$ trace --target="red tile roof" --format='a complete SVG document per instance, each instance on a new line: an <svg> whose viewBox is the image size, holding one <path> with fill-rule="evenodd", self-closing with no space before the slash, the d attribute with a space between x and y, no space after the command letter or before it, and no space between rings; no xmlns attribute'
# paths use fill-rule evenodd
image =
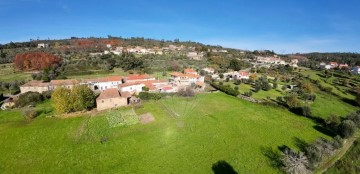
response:
<svg viewBox="0 0 360 174"><path fill-rule="evenodd" d="M144 84L141 82L130 82L121 84L117 85L120 87L125 87L139 85Z"/></svg>
<svg viewBox="0 0 360 174"><path fill-rule="evenodd" d="M130 75L125 78L128 80L139 80L148 79L152 78L152 77L146 74L142 74L140 75L136 74L134 75Z"/></svg>
<svg viewBox="0 0 360 174"><path fill-rule="evenodd" d="M49 86L50 83L46 83L41 81L37 81L33 80L35 81L30 81L22 85L21 87L45 87Z"/></svg>
<svg viewBox="0 0 360 174"><path fill-rule="evenodd" d="M198 73L194 70L189 68L185 69L184 70L185 75L187 73Z"/></svg>
<svg viewBox="0 0 360 174"><path fill-rule="evenodd" d="M189 78L199 78L201 76L194 74L187 74L185 75Z"/></svg>
<svg viewBox="0 0 360 174"><path fill-rule="evenodd" d="M246 72L242 71L238 73L240 74L238 75L245 76L249 76L249 72Z"/></svg>
<svg viewBox="0 0 360 174"><path fill-rule="evenodd" d="M64 80L52 80L50 81L50 85L74 85L80 83L75 79L66 79Z"/></svg>
<svg viewBox="0 0 360 174"><path fill-rule="evenodd" d="M107 89L102 92L101 93L97 99L98 100L104 99L117 98L121 97L119 92L118 89L112 88L108 88L110 89Z"/></svg>
<svg viewBox="0 0 360 174"><path fill-rule="evenodd" d="M125 97L126 98L131 97L131 93L127 91L125 92L120 92L121 97Z"/></svg>

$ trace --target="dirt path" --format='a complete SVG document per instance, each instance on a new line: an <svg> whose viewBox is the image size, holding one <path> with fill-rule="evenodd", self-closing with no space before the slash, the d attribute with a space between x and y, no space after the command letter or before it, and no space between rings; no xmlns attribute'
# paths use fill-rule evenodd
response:
<svg viewBox="0 0 360 174"><path fill-rule="evenodd" d="M343 147L336 152L332 157L327 159L323 162L321 166L317 167L319 168L314 171L315 174L321 174L328 170L331 167L340 159L343 157L353 144L355 140L356 140L360 137L360 133L358 132L356 136L353 137L346 140L345 141Z"/></svg>

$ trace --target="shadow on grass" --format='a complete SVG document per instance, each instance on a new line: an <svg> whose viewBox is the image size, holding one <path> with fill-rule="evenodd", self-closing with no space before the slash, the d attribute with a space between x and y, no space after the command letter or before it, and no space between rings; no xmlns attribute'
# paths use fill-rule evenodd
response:
<svg viewBox="0 0 360 174"><path fill-rule="evenodd" d="M308 148L309 145L305 140L295 137L293 139L295 143L295 145L301 150L299 151L303 151L304 152L307 146Z"/></svg>
<svg viewBox="0 0 360 174"><path fill-rule="evenodd" d="M335 137L337 135L336 132L335 132L324 127L322 126L316 125L312 127L314 128L314 129L322 133L331 137Z"/></svg>
<svg viewBox="0 0 360 174"><path fill-rule="evenodd" d="M346 98L342 98L341 100L346 103L350 104L350 105L358 107L359 106L357 102L354 100Z"/></svg>
<svg viewBox="0 0 360 174"><path fill-rule="evenodd" d="M264 156L268 158L268 162L271 167L280 170L278 171L282 171L283 166L284 167L283 163L281 159L282 157L280 152L273 149L274 148L268 147L260 147L261 152ZM282 151L283 151L281 146L280 148L279 146L279 150Z"/></svg>
<svg viewBox="0 0 360 174"><path fill-rule="evenodd" d="M238 174L238 172L236 172L230 164L223 160L220 160L218 161L212 165L212 169L214 173L215 174Z"/></svg>

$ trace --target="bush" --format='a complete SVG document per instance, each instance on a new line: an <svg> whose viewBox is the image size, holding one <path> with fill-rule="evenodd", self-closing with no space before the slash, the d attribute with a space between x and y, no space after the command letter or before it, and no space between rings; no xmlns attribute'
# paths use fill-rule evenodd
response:
<svg viewBox="0 0 360 174"><path fill-rule="evenodd" d="M334 137L333 146L337 149L341 148L343 145L343 139L338 135Z"/></svg>
<svg viewBox="0 0 360 174"><path fill-rule="evenodd" d="M241 80L236 80L235 83L235 85L240 85L241 84Z"/></svg>
<svg viewBox="0 0 360 174"><path fill-rule="evenodd" d="M306 117L308 117L312 115L311 110L312 109L308 106L303 106L302 108L301 106L302 115Z"/></svg>
<svg viewBox="0 0 360 174"><path fill-rule="evenodd" d="M187 97L191 97L195 95L195 94L194 90L189 87L184 87L186 88L183 88L178 91L178 95L180 96Z"/></svg>
<svg viewBox="0 0 360 174"><path fill-rule="evenodd" d="M292 95L286 96L284 97L287 105L289 108L296 108L300 106L300 102L298 98L297 99L297 95L293 94Z"/></svg>
<svg viewBox="0 0 360 174"><path fill-rule="evenodd" d="M46 91L42 93L43 99L50 99L51 97L52 91Z"/></svg>
<svg viewBox="0 0 360 174"><path fill-rule="evenodd" d="M34 106L38 103L42 102L43 101L43 97L40 93L36 92L27 92L25 93L20 95L18 99L18 100L15 101L15 106L18 107L22 107L30 105L34 105Z"/></svg>
<svg viewBox="0 0 360 174"><path fill-rule="evenodd" d="M219 85L215 83L211 83L211 84L214 88L219 90L229 95L237 96L239 95L239 91L234 89L229 86L224 86L220 84L221 82L219 84Z"/></svg>
<svg viewBox="0 0 360 174"><path fill-rule="evenodd" d="M239 87L237 86L234 87L235 90L239 90Z"/></svg>
<svg viewBox="0 0 360 174"><path fill-rule="evenodd" d="M350 120L344 120L339 126L339 131L340 135L344 138L348 138L352 136L356 131L357 128L354 122Z"/></svg>
<svg viewBox="0 0 360 174"><path fill-rule="evenodd" d="M162 98L161 94L156 93L140 92L138 96L140 99L145 100L158 100Z"/></svg>
<svg viewBox="0 0 360 174"><path fill-rule="evenodd" d="M278 85L275 81L273 84L273 89L275 89L279 86Z"/></svg>
<svg viewBox="0 0 360 174"><path fill-rule="evenodd" d="M39 114L35 109L28 107L24 108L22 111L23 115L26 120L31 120L37 117Z"/></svg>
<svg viewBox="0 0 360 174"><path fill-rule="evenodd" d="M353 121L358 128L360 128L360 113L355 113L351 114L347 117L349 120Z"/></svg>

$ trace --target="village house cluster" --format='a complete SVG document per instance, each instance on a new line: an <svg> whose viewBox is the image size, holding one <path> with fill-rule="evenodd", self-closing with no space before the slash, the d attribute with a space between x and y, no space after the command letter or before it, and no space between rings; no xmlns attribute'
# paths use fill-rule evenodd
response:
<svg viewBox="0 0 360 174"><path fill-rule="evenodd" d="M199 75L194 69L185 69L184 73L180 72L172 72L169 80L159 80L147 74L135 74L124 77L122 76L110 76L91 79L78 80L74 79L52 80L50 82L34 81L36 80L30 81L20 87L21 93L32 92L36 92L41 93L54 90L58 87L62 87L72 89L76 85L86 85L94 91L100 93L99 97L96 100L98 110L102 110L117 107L125 106L138 100L133 96L145 91L156 93L174 93L183 88L190 86L199 92L205 88L204 77Z"/></svg>
<svg viewBox="0 0 360 174"><path fill-rule="evenodd" d="M188 57L190 59L196 60L200 60L204 58L205 52L200 52L196 51L195 47L187 47L183 45L178 46L174 45L171 45L163 47L159 47L147 48L139 46L133 47L112 47L112 45L108 44L107 43L107 48L108 49L103 52L94 53L90 53L90 56L95 56L113 53L111 54L120 55L124 53L124 52L129 53L143 55L152 54L156 55L160 55L172 53L175 53L179 55L183 55ZM222 50L218 51L216 49L216 52L224 52L224 54L226 50Z"/></svg>
<svg viewBox="0 0 360 174"><path fill-rule="evenodd" d="M257 56L256 59L255 66L265 67L269 67L271 65L288 65L294 67L298 67L298 59L293 59L289 62L286 62L276 55L272 56L266 56L268 57Z"/></svg>

